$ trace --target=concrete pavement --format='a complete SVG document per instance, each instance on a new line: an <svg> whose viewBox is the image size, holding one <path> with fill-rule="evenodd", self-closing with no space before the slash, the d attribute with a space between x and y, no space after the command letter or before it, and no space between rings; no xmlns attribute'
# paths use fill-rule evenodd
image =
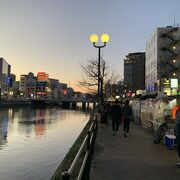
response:
<svg viewBox="0 0 180 180"><path fill-rule="evenodd" d="M130 126L130 135L126 138L124 138L122 128L120 128L120 133L116 136L112 136L111 124L107 125L103 128L100 127L98 132L97 139L95 147L95 154L94 159L92 163L90 174L90 180L180 180L180 168L175 167L175 163L180 162L180 160L175 149L169 151L165 144L154 144L152 135L147 131L142 128L137 126L132 123Z"/></svg>

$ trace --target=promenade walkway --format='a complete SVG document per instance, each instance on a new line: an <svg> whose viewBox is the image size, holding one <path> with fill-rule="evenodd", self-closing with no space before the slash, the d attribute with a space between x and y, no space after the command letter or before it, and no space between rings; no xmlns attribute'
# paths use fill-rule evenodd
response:
<svg viewBox="0 0 180 180"><path fill-rule="evenodd" d="M164 144L154 144L152 135L146 131L142 128L137 126L132 123L131 125L130 134L127 138L124 138L122 131L122 128L120 128L120 133L116 136L112 136L111 123L103 128L100 127L99 130L95 147L95 155L94 159L92 163L90 175L90 180L180 180L180 168L175 167L175 163L180 162L180 160L175 149L170 151Z"/></svg>

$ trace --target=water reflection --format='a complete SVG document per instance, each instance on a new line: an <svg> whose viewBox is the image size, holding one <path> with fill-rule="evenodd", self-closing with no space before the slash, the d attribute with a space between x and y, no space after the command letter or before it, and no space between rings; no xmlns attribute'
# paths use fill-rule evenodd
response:
<svg viewBox="0 0 180 180"><path fill-rule="evenodd" d="M46 109L26 107L27 108L0 108L0 163L0 179L6 180L12 179L16 180L41 179L45 180L50 178L58 166L68 150L78 136L81 130L84 126L89 118L89 115L85 113L80 111L70 110L63 110L59 108L46 108Z"/></svg>
<svg viewBox="0 0 180 180"><path fill-rule="evenodd" d="M46 132L46 120L48 116L47 110L45 109L33 109L31 108L24 110L25 109L21 109L18 115L18 118L19 116L21 120L18 120L18 123L22 124L18 127L21 129L25 129L26 137L30 137L32 131L35 131L35 135L39 137L42 137ZM49 118L48 122L50 120Z"/></svg>
<svg viewBox="0 0 180 180"><path fill-rule="evenodd" d="M24 108L1 108L0 113L0 149L4 148L6 146L3 146L7 143L8 137L8 123L14 124L16 127L16 124L18 129L17 131L22 133L24 132L26 136L26 137L30 137L33 132L35 132L36 137L42 137L47 134L46 133L46 124L51 124L52 120L55 124L58 116L59 116L56 108L47 109L41 108L37 108L28 107ZM68 121L68 114L62 112L61 114L61 118L63 119L67 119ZM80 109L80 105L78 105L79 110Z"/></svg>

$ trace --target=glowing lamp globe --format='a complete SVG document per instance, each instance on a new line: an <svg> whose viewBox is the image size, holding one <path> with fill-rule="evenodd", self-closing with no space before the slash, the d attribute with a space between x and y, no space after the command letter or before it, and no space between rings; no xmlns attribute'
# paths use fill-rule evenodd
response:
<svg viewBox="0 0 180 180"><path fill-rule="evenodd" d="M102 42L107 43L108 42L110 38L108 34L102 34L101 39Z"/></svg>
<svg viewBox="0 0 180 180"><path fill-rule="evenodd" d="M92 34L90 37L90 41L93 43L97 43L98 39L98 36L96 34Z"/></svg>

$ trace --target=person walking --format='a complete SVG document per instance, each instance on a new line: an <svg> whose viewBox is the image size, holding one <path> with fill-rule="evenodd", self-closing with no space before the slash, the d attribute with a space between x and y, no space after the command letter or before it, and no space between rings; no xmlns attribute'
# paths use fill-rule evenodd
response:
<svg viewBox="0 0 180 180"><path fill-rule="evenodd" d="M130 123L132 116L132 108L129 104L129 100L126 100L125 103L124 108L123 106L122 111L123 125L124 137L127 137L128 132L129 134Z"/></svg>
<svg viewBox="0 0 180 180"><path fill-rule="evenodd" d="M118 134L120 121L121 119L121 108L118 100L115 100L115 102L111 107L111 111L110 115L112 120L112 124L113 136L115 136L115 134Z"/></svg>

